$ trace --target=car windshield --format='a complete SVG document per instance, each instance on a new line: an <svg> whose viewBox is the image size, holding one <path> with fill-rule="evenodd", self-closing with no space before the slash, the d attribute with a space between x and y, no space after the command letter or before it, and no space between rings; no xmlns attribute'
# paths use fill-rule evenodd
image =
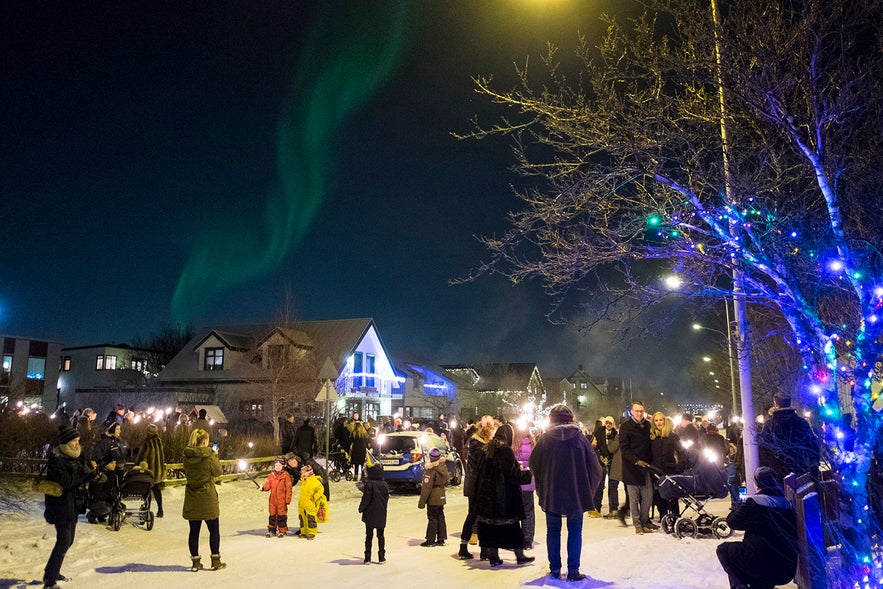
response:
<svg viewBox="0 0 883 589"><path fill-rule="evenodd" d="M415 447L416 442L415 438L400 436L387 436L383 442L382 453L385 454L401 454L410 453Z"/></svg>

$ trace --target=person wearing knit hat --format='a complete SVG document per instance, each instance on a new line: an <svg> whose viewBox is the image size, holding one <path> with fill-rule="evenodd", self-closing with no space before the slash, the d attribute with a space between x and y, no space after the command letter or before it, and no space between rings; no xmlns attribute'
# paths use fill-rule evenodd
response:
<svg viewBox="0 0 883 589"><path fill-rule="evenodd" d="M78 516L84 509L87 482L99 475L94 463L87 463L81 452L78 431L63 423L59 428L59 443L50 453L47 461L45 479L57 483L61 491L60 496L46 495L44 515L46 522L55 526L56 532L56 541L45 567L43 575L44 589L58 589L57 581L65 578L60 571L65 557L73 543Z"/></svg>
<svg viewBox="0 0 883 589"><path fill-rule="evenodd" d="M136 462L146 462L149 470L153 476L153 483L150 490L157 508L156 517L160 518L164 517L162 492L166 472L164 446L159 428L156 423L149 423L147 427L147 435L140 447Z"/></svg>
<svg viewBox="0 0 883 589"><path fill-rule="evenodd" d="M292 480L285 468L286 460L284 456L277 456L273 463L273 470L268 476L260 490L269 492L267 537L285 537L288 531L288 507L292 499Z"/></svg>
<svg viewBox="0 0 883 589"><path fill-rule="evenodd" d="M796 573L798 554L796 519L793 508L785 497L776 471L768 467L760 467L753 474L759 493L750 496L732 510L727 517L727 523L733 530L744 530L744 538L740 541L721 543L717 548L717 555L722 567L729 577L730 587L770 587L789 583Z"/></svg>

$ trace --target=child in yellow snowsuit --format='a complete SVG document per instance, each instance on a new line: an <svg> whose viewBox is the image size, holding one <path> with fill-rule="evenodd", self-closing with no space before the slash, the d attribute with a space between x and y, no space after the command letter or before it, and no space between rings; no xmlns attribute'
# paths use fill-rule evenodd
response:
<svg viewBox="0 0 883 589"><path fill-rule="evenodd" d="M328 508L321 477L315 474L310 464L306 464L300 469L301 479L301 487L298 506L299 511L300 531L301 538L313 539L317 532L318 522L326 520Z"/></svg>
<svg viewBox="0 0 883 589"><path fill-rule="evenodd" d="M260 491L270 491L268 509L269 513L267 537L284 537L288 530L288 506L292 499L292 482L290 476L284 469L285 462L284 458L280 457L274 461L273 469Z"/></svg>

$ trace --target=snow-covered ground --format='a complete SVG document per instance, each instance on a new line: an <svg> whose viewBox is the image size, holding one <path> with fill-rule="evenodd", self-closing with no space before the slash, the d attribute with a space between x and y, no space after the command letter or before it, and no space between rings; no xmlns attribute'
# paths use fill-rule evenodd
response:
<svg viewBox="0 0 883 589"><path fill-rule="evenodd" d="M493 570L478 558L478 546L469 547L476 558L470 561L458 561L459 530L465 516L466 502L459 487L450 490L445 511L450 539L445 547L421 548L426 522L425 511L417 509L417 496L394 494L390 500L388 525L386 529L387 563L363 565L364 528L357 510L360 494L352 482L333 483L329 517L315 540L265 537L267 494L259 492L250 480L224 483L219 489L221 501L221 553L228 568L218 571L190 572L186 522L180 517L184 487L167 488L164 493L166 518L158 519L152 532L126 523L117 533L102 525L78 524L76 540L61 571L72 580L61 585L68 588L99 587L103 589L149 587L239 587L275 584L287 578L318 587L338 587L355 583L377 586L438 588L463 587L502 588L531 587L727 589L728 582L714 555L719 540L710 538L682 539L660 533L639 536L614 520L585 518L581 570L589 577L577 584L549 578L545 547L545 527L543 513L537 512L537 543L531 553L538 558L532 565L516 566L512 552L501 551L505 565ZM54 529L42 519L42 496L29 495L22 509L0 513L0 588L38 586L46 560L54 542ZM708 510L717 515L727 514L726 501L709 503ZM208 539L204 529L201 543L204 561L208 561ZM376 540L372 556L376 560Z"/></svg>

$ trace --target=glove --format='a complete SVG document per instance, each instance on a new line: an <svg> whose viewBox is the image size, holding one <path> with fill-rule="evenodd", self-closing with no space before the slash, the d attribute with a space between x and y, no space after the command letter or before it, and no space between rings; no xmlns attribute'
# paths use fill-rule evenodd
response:
<svg viewBox="0 0 883 589"><path fill-rule="evenodd" d="M636 463L636 465L645 468L647 468L649 465L646 461L640 460L639 459Z"/></svg>

